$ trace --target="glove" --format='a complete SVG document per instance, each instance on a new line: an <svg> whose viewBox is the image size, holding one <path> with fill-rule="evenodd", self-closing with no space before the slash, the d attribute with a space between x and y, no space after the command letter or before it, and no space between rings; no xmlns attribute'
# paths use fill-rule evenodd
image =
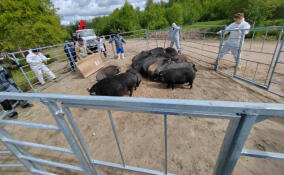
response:
<svg viewBox="0 0 284 175"><path fill-rule="evenodd" d="M221 33L221 31L218 31L218 32L215 33L218 34L220 35Z"/></svg>

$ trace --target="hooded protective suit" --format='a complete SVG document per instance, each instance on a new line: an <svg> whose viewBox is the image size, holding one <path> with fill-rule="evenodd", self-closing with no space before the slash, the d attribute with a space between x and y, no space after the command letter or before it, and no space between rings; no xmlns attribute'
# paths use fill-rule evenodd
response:
<svg viewBox="0 0 284 175"><path fill-rule="evenodd" d="M226 34L230 32L230 35L224 46L221 50L220 54L220 58L221 60L226 53L227 55L229 51L231 51L233 56L237 59L238 51L240 46L240 42L241 40L242 34L241 30L244 29L249 29L245 31L245 35L249 33L250 25L250 24L246 22L244 18L240 24L235 23L235 22L231 24L227 27L226 26L226 30L234 30L232 31L226 31L225 35ZM217 32L220 33L222 32Z"/></svg>
<svg viewBox="0 0 284 175"><path fill-rule="evenodd" d="M105 39L103 38L98 39L100 40L96 40L96 43L98 50L99 53L104 52L105 52L104 44L103 43Z"/></svg>
<svg viewBox="0 0 284 175"><path fill-rule="evenodd" d="M170 47L174 47L173 46L176 42L176 45L177 49L180 53L182 49L181 50L180 41L180 27L175 24L177 23L173 23L172 25L172 29L168 32L171 33L171 38Z"/></svg>
<svg viewBox="0 0 284 175"><path fill-rule="evenodd" d="M31 69L35 74L41 84L44 84L45 82L43 78L43 76L42 72L46 74L52 79L56 79L56 77L53 72L51 72L48 68L43 62L48 60L50 59L44 56L44 55L40 53L37 55L35 54L31 51L29 51L29 53L26 58L27 63L29 64Z"/></svg>
<svg viewBox="0 0 284 175"><path fill-rule="evenodd" d="M12 77L10 77L7 71L0 65L0 92L21 92L17 87L17 86L14 81ZM3 108L7 113L8 111L8 115L12 114L13 111L14 113L14 110L10 104L9 100L0 100L0 102ZM23 100L19 101L19 102L22 107L24 107L28 105L27 101L21 101Z"/></svg>

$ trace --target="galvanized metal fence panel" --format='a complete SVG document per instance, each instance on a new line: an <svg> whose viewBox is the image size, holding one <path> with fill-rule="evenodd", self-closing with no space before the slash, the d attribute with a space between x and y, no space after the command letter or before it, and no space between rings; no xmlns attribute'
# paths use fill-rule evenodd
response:
<svg viewBox="0 0 284 175"><path fill-rule="evenodd" d="M279 40L280 38L280 41L282 36L282 41L280 46L279 49L274 66L270 68L273 68L271 77L269 81L267 89L271 92L278 95L282 97L284 97L284 53L283 55L284 49L284 38L283 33L284 35L284 28L281 32Z"/></svg>
<svg viewBox="0 0 284 175"><path fill-rule="evenodd" d="M6 146L23 164L32 174L52 174L42 167L40 164L48 165L76 171L80 171L86 174L99 174L98 165L125 170L149 174L172 174L168 172L167 154L168 156L167 141L168 134L167 127L167 115L201 117L226 119L230 121L223 141L215 168L214 175L231 175L239 157L246 156L279 160L284 160L284 154L243 149L245 143L252 127L257 123L267 119L272 116L284 117L284 104L252 103L191 100L186 100L164 99L165 100L147 98L111 97L63 95L43 94L17 93L0 93L0 99L25 100L40 101L48 107L58 126L12 121L0 120L0 124L15 125L51 130L60 130L64 135L71 148L69 149L16 140L1 126L0 129L0 139ZM123 155L127 153L122 150L111 110L120 111L126 111L159 114L164 115L164 172L159 171L135 167L128 165ZM86 144L74 119L75 117L69 108L78 108L105 109L108 113L114 135L121 158L121 164L97 160L93 158ZM75 154L77 159L80 163L80 167L51 161L31 156L22 146L26 146L62 152L69 154ZM0 167L5 167L5 165L0 165Z"/></svg>

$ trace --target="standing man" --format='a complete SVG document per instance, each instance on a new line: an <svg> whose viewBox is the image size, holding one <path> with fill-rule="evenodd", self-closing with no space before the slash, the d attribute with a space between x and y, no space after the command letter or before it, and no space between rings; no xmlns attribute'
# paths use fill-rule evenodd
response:
<svg viewBox="0 0 284 175"><path fill-rule="evenodd" d="M77 52L78 52L77 56L79 60L84 58L91 54L93 54L93 52L89 49L87 47L84 43L84 40L81 38L78 39Z"/></svg>
<svg viewBox="0 0 284 175"><path fill-rule="evenodd" d="M41 53L40 53L39 49L35 48L33 48L29 53L26 58L27 63L29 64L31 69L35 74L41 84L45 84L45 82L43 78L43 73L47 74L52 80L56 80L56 77L53 72L49 70L47 66L42 62L46 61L51 59L46 57Z"/></svg>
<svg viewBox="0 0 284 175"><path fill-rule="evenodd" d="M231 52L234 57L236 62L237 62L237 58L240 45L240 43L242 36L242 29L246 29L244 32L245 35L249 33L250 25L250 24L245 21L243 13L238 13L234 15L234 23L231 24L227 27L226 28L225 35L230 32L229 38L228 39L224 45L220 52L219 59L220 61L226 53L227 55L230 50ZM221 31L220 31L216 33L221 35ZM228 30L230 31L227 31Z"/></svg>
<svg viewBox="0 0 284 175"><path fill-rule="evenodd" d="M182 48L181 50L180 41L180 29L181 29L180 27L175 24L177 23L173 23L172 25L172 29L168 32L171 33L171 38L170 47L174 47L173 46L175 43L179 54L181 54Z"/></svg>
<svg viewBox="0 0 284 175"><path fill-rule="evenodd" d="M124 59L124 52L123 43L126 44L126 42L122 36L120 36L120 33L116 33L116 36L112 37L109 41L109 43L112 43L112 41L116 41L115 42L117 53L117 55L120 55L120 59Z"/></svg>
<svg viewBox="0 0 284 175"><path fill-rule="evenodd" d="M104 57L107 57L105 46L103 42L104 42L105 38L103 37L97 37L96 43L98 52L100 55L103 51Z"/></svg>
<svg viewBox="0 0 284 175"><path fill-rule="evenodd" d="M67 41L65 47L64 46L64 51L70 62L71 68L72 66L73 71L75 71L76 67L75 62L77 62L77 57L75 47L70 43L72 42Z"/></svg>
<svg viewBox="0 0 284 175"><path fill-rule="evenodd" d="M13 79L4 68L1 64L0 67L0 92L21 92L18 88ZM9 114L6 114L11 118L16 119L18 118L18 114L13 108L9 100L2 100L4 101L0 101L2 107L5 112ZM23 108L31 107L34 106L26 101L20 100L19 103L22 107Z"/></svg>

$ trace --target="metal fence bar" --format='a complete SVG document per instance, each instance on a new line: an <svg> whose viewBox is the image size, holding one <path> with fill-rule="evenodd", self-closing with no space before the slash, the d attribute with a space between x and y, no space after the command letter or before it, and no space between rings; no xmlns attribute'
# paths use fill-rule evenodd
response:
<svg viewBox="0 0 284 175"><path fill-rule="evenodd" d="M267 38L268 30L266 30L265 36L263 41L262 44L261 51L263 51L265 41Z"/></svg>
<svg viewBox="0 0 284 175"><path fill-rule="evenodd" d="M255 123L257 116L255 115L248 115L244 113L239 115L241 115L241 117L240 122L236 131L232 139L232 143L230 146L230 150L226 156L225 157L225 161L222 172L218 175L227 175L232 174L233 171L236 164L238 160L244 145L253 126Z"/></svg>
<svg viewBox="0 0 284 175"><path fill-rule="evenodd" d="M42 101L49 109L57 123L60 128L66 139L70 145L78 160L81 165L81 166L86 174L87 175L93 175L93 172L87 161L84 156L81 149L80 148L73 135L65 119L64 118L64 113L60 110L55 102Z"/></svg>
<svg viewBox="0 0 284 175"><path fill-rule="evenodd" d="M0 151L0 155L10 155L13 154L9 151Z"/></svg>
<svg viewBox="0 0 284 175"><path fill-rule="evenodd" d="M119 152L121 157L122 163L124 167L126 166L125 161L125 160L120 144L116 129L113 119L112 114L110 110L106 111L108 112L108 115L111 123L112 129L114 134L118 149L119 149Z"/></svg>
<svg viewBox="0 0 284 175"><path fill-rule="evenodd" d="M274 66L272 71L272 75L269 81L267 88L269 91L271 84L272 80L273 82L274 77L274 73L276 70L277 64L280 60L281 54L282 49L283 51L284 45L284 39L283 37L281 44L281 45L278 52ZM283 34L283 31L282 32Z"/></svg>
<svg viewBox="0 0 284 175"><path fill-rule="evenodd" d="M26 74L22 67L19 66L21 64L17 61L19 60L16 58L14 53L13 52L12 56L17 65L18 65L20 70L27 82L30 87L33 91L34 93L35 91L35 90L32 84Z"/></svg>
<svg viewBox="0 0 284 175"><path fill-rule="evenodd" d="M30 156L30 154L20 146L18 146L8 143L3 142L3 143L7 148L10 152L12 152L25 167L33 174L31 170L34 169L38 169L42 171L45 171L45 169L40 165L36 163L28 161L21 159L22 154ZM0 126L0 139L8 138L13 139L10 135L5 129Z"/></svg>
<svg viewBox="0 0 284 175"><path fill-rule="evenodd" d="M165 113L164 118L164 150L165 158L164 163L165 175L169 174L168 173L168 155L167 157L168 153L168 144L167 139L168 135L167 134L167 116Z"/></svg>
<svg viewBox="0 0 284 175"><path fill-rule="evenodd" d="M36 158L29 156L20 156L20 158L26 160L39 163L53 166L61 168L69 169L70 170L81 171L86 173L87 175L87 171L83 171L85 170L81 168L76 166L65 164L55 162L42 159Z"/></svg>
<svg viewBox="0 0 284 175"><path fill-rule="evenodd" d="M238 128L239 122L240 122L240 118L235 118L237 119L231 119L229 123L224 137L222 145L220 149L217 161L215 166L214 173L212 174L217 175L221 175L223 170L226 163L226 157L229 153L233 140L233 138Z"/></svg>
<svg viewBox="0 0 284 175"><path fill-rule="evenodd" d="M284 160L284 154L281 153L267 152L255 150L243 149L241 153L242 156L246 156L260 158L269 159L280 160Z"/></svg>
<svg viewBox="0 0 284 175"><path fill-rule="evenodd" d="M269 76L271 70L274 64L275 66L277 66L275 65L279 63L279 62L277 63L277 60L273 65L273 62L274 62L277 50L279 44L283 35L283 31L284 33L283 29L280 33L280 34L277 40L276 47L275 47L271 62L269 67L265 81L265 85L267 83ZM272 74L271 73L270 78L272 78Z"/></svg>
<svg viewBox="0 0 284 175"><path fill-rule="evenodd" d="M240 60L240 58L241 54L244 41L245 35L245 30L241 30L242 34L240 41L238 52L238 54L236 60L236 64L234 70L234 74L232 75L236 76Z"/></svg>
<svg viewBox="0 0 284 175"><path fill-rule="evenodd" d="M61 130L56 126L50 125L40 124L34 123L20 122L16 121L4 120L0 120L0 124L15 125L19 126L23 126L33 128L48 130L57 130L55 131Z"/></svg>
<svg viewBox="0 0 284 175"><path fill-rule="evenodd" d="M17 168L24 167L24 165L22 164L0 164L0 168Z"/></svg>
<svg viewBox="0 0 284 175"><path fill-rule="evenodd" d="M12 139L5 138L0 141L10 143L12 144L25 146L37 148L44 149L48 150L61 152L65 153L74 154L72 150L64 148L57 147L53 146L44 145L30 142L21 141Z"/></svg>
<svg viewBox="0 0 284 175"><path fill-rule="evenodd" d="M165 172L164 172L148 169L135 167L126 165L125 168L123 165L114 163L108 162L97 160L93 160L93 164L94 162L95 164L109 167L125 170L131 171L138 172L151 175L165 175ZM166 175L177 175L175 174L169 173Z"/></svg>
<svg viewBox="0 0 284 175"><path fill-rule="evenodd" d="M96 174L97 175L101 174L99 173L97 168L95 164L91 163L93 159L90 152L89 151L82 135L81 134L81 133L76 123L72 114L72 113L68 107L63 104L62 105L62 109L63 111L66 115L70 123L70 124L74 130L75 134L77 137L88 159L88 160L91 164L91 165L93 168Z"/></svg>

